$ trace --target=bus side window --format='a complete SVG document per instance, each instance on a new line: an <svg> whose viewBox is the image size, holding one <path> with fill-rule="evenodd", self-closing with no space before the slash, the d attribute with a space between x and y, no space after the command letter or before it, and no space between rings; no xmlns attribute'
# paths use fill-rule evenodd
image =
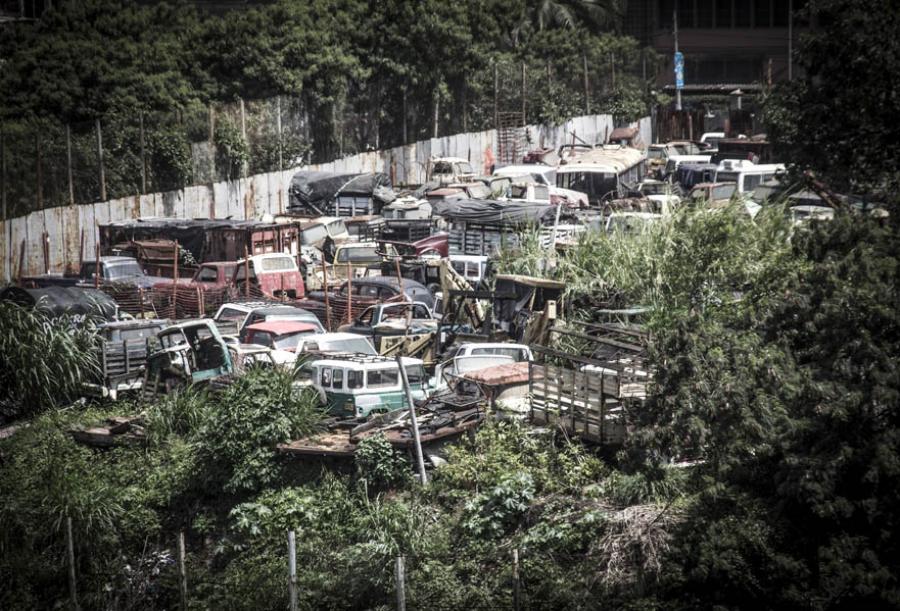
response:
<svg viewBox="0 0 900 611"><path fill-rule="evenodd" d="M358 370L349 370L347 377L347 385L348 389L358 389L363 387L363 372Z"/></svg>
<svg viewBox="0 0 900 611"><path fill-rule="evenodd" d="M321 386L326 387L330 387L332 380L332 368L323 368L321 372L321 378L320 382Z"/></svg>
<svg viewBox="0 0 900 611"><path fill-rule="evenodd" d="M343 385L344 371L341 369L334 369L333 374L332 385L332 389L339 390L343 389Z"/></svg>

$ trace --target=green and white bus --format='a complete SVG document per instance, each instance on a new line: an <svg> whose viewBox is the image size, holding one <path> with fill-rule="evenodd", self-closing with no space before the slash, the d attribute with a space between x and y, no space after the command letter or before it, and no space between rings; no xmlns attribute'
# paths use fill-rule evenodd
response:
<svg viewBox="0 0 900 611"><path fill-rule="evenodd" d="M374 413L380 413L409 408L396 360L386 356L348 355L334 358L315 360L309 364L312 384L323 395L328 413L334 416L353 418L365 418ZM404 356L402 359L414 400L420 400L426 398L425 387L426 380L423 360Z"/></svg>

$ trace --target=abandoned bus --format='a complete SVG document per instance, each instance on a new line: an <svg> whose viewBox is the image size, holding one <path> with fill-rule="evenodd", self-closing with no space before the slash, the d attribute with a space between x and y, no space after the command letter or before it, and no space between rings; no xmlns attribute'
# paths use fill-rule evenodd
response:
<svg viewBox="0 0 900 611"><path fill-rule="evenodd" d="M320 393L329 414L340 417L366 418L373 413L383 413L409 407L401 380L398 364L395 359L379 356L368 356L358 354L314 361L309 364L312 384ZM422 360L404 356L402 360L414 401L424 399L425 373Z"/></svg>
<svg viewBox="0 0 900 611"><path fill-rule="evenodd" d="M597 205L604 201L624 195L623 184L628 183L634 184L643 179L646 172L646 158L641 151L616 145L608 145L590 150L565 165L561 165L557 170L556 181L557 186L587 194L590 204Z"/></svg>

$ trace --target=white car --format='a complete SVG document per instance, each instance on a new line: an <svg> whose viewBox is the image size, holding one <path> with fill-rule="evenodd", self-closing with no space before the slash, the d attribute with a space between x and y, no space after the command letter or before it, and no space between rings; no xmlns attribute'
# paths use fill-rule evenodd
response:
<svg viewBox="0 0 900 611"><path fill-rule="evenodd" d="M434 376L429 385L432 389L442 389L447 387L447 381L445 376L456 377L469 372L509 363L534 361L534 357L530 347L524 344L504 343L465 343L450 351L444 361L436 367Z"/></svg>

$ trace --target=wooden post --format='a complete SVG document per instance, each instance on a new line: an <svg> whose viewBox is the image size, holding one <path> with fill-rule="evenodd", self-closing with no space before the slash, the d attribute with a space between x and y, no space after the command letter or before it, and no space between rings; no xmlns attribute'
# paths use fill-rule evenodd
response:
<svg viewBox="0 0 900 611"><path fill-rule="evenodd" d="M326 328L331 332L331 310L329 300L329 289L327 269L327 265L324 256L322 258L323 284L326 312L325 310L326 318Z"/></svg>
<svg viewBox="0 0 900 611"><path fill-rule="evenodd" d="M615 64L614 55L611 51L610 56L611 80L611 90L615 90L616 86L615 81Z"/></svg>
<svg viewBox="0 0 900 611"><path fill-rule="evenodd" d="M42 150L40 132L36 132L35 135L36 159L36 197L38 210L43 208L43 193Z"/></svg>
<svg viewBox="0 0 900 611"><path fill-rule="evenodd" d="M276 97L276 105L277 115L276 115L278 143L278 149L279 171L284 170L283 157L283 145L282 122L281 97L280 95Z"/></svg>
<svg viewBox="0 0 900 611"><path fill-rule="evenodd" d="M407 109L407 90L405 85L402 90L402 136L404 145L408 143Z"/></svg>
<svg viewBox="0 0 900 611"><path fill-rule="evenodd" d="M399 256L394 259L395 263L395 267L399 285L402 289L403 284L402 280L403 280L401 272L400 258Z"/></svg>
<svg viewBox="0 0 900 611"><path fill-rule="evenodd" d="M68 186L69 204L73 206L75 202L74 195L74 185L72 161L71 134L70 124L66 124L66 140L67 162L67 174Z"/></svg>
<svg viewBox="0 0 900 611"><path fill-rule="evenodd" d="M95 267L94 272L94 288L97 289L99 288L100 279L100 275L102 270L100 255L100 246L99 233L95 239L95 258L94 263Z"/></svg>
<svg viewBox="0 0 900 611"><path fill-rule="evenodd" d="M591 114L590 109L589 84L588 71L588 65L587 61L586 52L583 52L583 80L584 92L585 114L590 115Z"/></svg>
<svg viewBox="0 0 900 611"><path fill-rule="evenodd" d="M295 532L292 530L288 532L288 557L289 579L289 604L290 611L297 611L297 586L296 563Z"/></svg>
<svg viewBox="0 0 900 611"><path fill-rule="evenodd" d="M216 120L214 107L209 105L208 112L208 140L211 152L210 159L210 182L215 182L217 175L215 147L215 122Z"/></svg>
<svg viewBox="0 0 900 611"><path fill-rule="evenodd" d="M49 235L46 231L42 233L42 251L44 267L44 274L50 274L49 249Z"/></svg>
<svg viewBox="0 0 900 611"><path fill-rule="evenodd" d="M494 128L499 130L499 71L498 66L495 61L494 66Z"/></svg>
<svg viewBox="0 0 900 611"><path fill-rule="evenodd" d="M95 122L97 146L97 151L99 170L100 192L100 197L101 201L106 201L107 197L103 150L101 120L98 117Z"/></svg>
<svg viewBox="0 0 900 611"><path fill-rule="evenodd" d="M173 265L173 278L172 301L172 317L177 319L177 287L179 272L178 268L179 256L179 245L176 239L174 244Z"/></svg>
<svg viewBox="0 0 900 611"><path fill-rule="evenodd" d="M78 269L80 274L80 272L83 261L84 254L85 236L84 230L82 227L80 234L80 243L79 254Z"/></svg>
<svg viewBox="0 0 900 611"><path fill-rule="evenodd" d="M141 165L141 179L142 189L141 193L143 194L147 193L147 170L146 149L145 136L144 115L143 111L139 113L139 129L140 143Z"/></svg>
<svg viewBox="0 0 900 611"><path fill-rule="evenodd" d="M244 250L244 254L245 286L245 297L249 298L250 277L249 274L249 253L248 248L245 244Z"/></svg>
<svg viewBox="0 0 900 611"><path fill-rule="evenodd" d="M433 137L438 139L439 129L439 118L440 100L440 96L439 89L436 88L434 92L434 106L433 129Z"/></svg>
<svg viewBox="0 0 900 611"><path fill-rule="evenodd" d="M8 220L7 197L6 156L5 139L3 130L0 127L0 214L3 221ZM13 249L11 237L11 223L6 223L4 231L5 257L7 262L2 271L4 281L9 282L12 278L12 257Z"/></svg>
<svg viewBox="0 0 900 611"><path fill-rule="evenodd" d="M527 91L526 70L526 66L525 62L522 62L521 71L521 77L522 75L521 84L521 97L522 95L521 108L523 125L527 124L527 117L526 113L527 107Z"/></svg>
<svg viewBox="0 0 900 611"><path fill-rule="evenodd" d="M240 105L241 131L242 137L246 142L247 138L246 123L246 119L245 102L243 98L239 98Z"/></svg>
<svg viewBox="0 0 900 611"><path fill-rule="evenodd" d="M72 609L76 611L80 609L77 596L77 591L73 536L72 521L71 517L66 517L66 535L67 555L68 573L69 591Z"/></svg>
<svg viewBox="0 0 900 611"><path fill-rule="evenodd" d="M347 266L347 323L349 324L352 320L352 266L350 261L348 259Z"/></svg>
<svg viewBox="0 0 900 611"><path fill-rule="evenodd" d="M397 611L405 611L406 607L405 588L405 569L403 556L397 556L395 562L395 576L397 605Z"/></svg>
<svg viewBox="0 0 900 611"><path fill-rule="evenodd" d="M178 559L179 585L181 606L182 610L187 610L187 584L185 560L185 539L184 532L182 529L178 534Z"/></svg>
<svg viewBox="0 0 900 611"><path fill-rule="evenodd" d="M401 380L409 407L416 455L417 465L421 485L427 485L427 475L425 470L423 453L413 398L406 371L402 361L403 357L398 354L395 358L398 366Z"/></svg>
<svg viewBox="0 0 900 611"><path fill-rule="evenodd" d="M521 607L520 575L519 566L519 549L512 549L512 556L513 578L513 611L520 611Z"/></svg>

